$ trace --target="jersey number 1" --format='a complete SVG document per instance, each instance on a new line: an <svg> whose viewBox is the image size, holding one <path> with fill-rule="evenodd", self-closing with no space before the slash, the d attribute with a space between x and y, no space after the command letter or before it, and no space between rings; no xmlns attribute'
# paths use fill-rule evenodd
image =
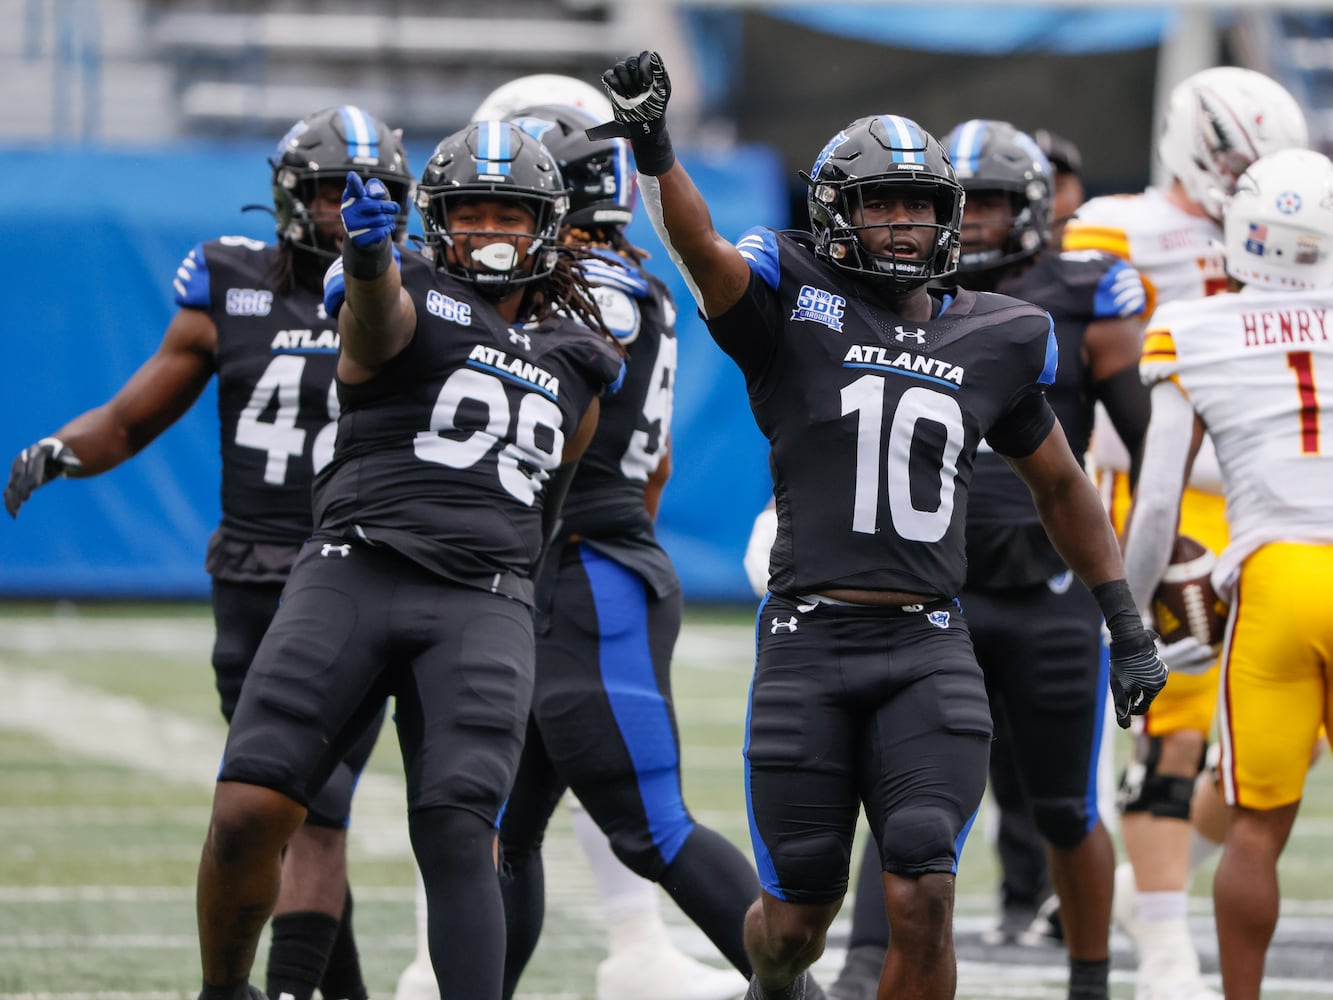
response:
<svg viewBox="0 0 1333 1000"><path fill-rule="evenodd" d="M1299 414L1301 433L1301 453L1306 454L1318 454L1320 450L1319 419L1318 399L1315 386L1312 354L1308 351L1293 351L1286 354L1288 367L1296 373L1298 391L1301 404Z"/></svg>
<svg viewBox="0 0 1333 1000"><path fill-rule="evenodd" d="M903 392L894 411L884 460L883 422L885 387L885 376L866 374L841 390L842 414L858 413L858 426L852 530L873 535L878 529L881 480L887 479L889 515L896 533L906 541L937 542L946 534L953 517L957 460L965 438L962 411L953 397L918 385ZM910 477L910 460L918 423L924 419L944 426L946 437L938 474L939 506L932 510L922 510L913 505Z"/></svg>

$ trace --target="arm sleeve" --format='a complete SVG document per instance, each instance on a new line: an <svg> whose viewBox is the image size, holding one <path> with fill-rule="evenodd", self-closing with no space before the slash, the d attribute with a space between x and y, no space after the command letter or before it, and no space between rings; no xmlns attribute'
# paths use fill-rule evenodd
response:
<svg viewBox="0 0 1333 1000"><path fill-rule="evenodd" d="M1137 367L1130 366L1095 384L1093 393L1104 406L1118 436L1131 454L1131 484L1137 483L1142 457L1142 444L1149 423L1150 411L1150 394L1142 381Z"/></svg>
<svg viewBox="0 0 1333 1000"><path fill-rule="evenodd" d="M1010 458L1023 458L1035 451L1048 436L1056 421L1055 415L1041 387L1034 384L985 436L987 442L995 452Z"/></svg>
<svg viewBox="0 0 1333 1000"><path fill-rule="evenodd" d="M1151 396L1152 412L1144 443L1142 468L1131 512L1124 558L1126 576L1138 607L1145 611L1168 563L1177 531L1180 503L1193 433L1194 412L1184 392L1171 381L1163 381L1154 386Z"/></svg>

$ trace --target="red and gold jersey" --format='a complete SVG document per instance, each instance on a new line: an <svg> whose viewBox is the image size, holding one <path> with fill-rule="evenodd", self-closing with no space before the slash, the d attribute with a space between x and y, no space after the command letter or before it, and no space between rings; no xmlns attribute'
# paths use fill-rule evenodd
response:
<svg viewBox="0 0 1333 1000"><path fill-rule="evenodd" d="M1249 288L1200 300L1167 304L1158 310L1148 331L1140 371L1146 383L1171 380L1185 392L1213 441L1222 477L1232 541L1219 558L1213 579L1221 594L1229 593L1243 560L1263 545L1280 540L1333 544L1333 290L1299 293Z"/></svg>

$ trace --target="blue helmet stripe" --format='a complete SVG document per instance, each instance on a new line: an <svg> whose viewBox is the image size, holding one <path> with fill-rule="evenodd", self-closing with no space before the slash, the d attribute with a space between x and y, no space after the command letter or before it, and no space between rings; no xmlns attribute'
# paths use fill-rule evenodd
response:
<svg viewBox="0 0 1333 1000"><path fill-rule="evenodd" d="M353 106L343 106L338 109L346 131L348 147L347 151L349 159L367 158L378 159L378 134L370 116L360 108Z"/></svg>
<svg viewBox="0 0 1333 1000"><path fill-rule="evenodd" d="M478 144L478 152L484 162L479 167L479 173L506 175L510 172L510 124L498 121L485 121L480 123L480 132Z"/></svg>
<svg viewBox="0 0 1333 1000"><path fill-rule="evenodd" d="M925 164L924 152L925 140L918 126L912 120L896 115L880 115L880 120L897 148L892 153L893 162Z"/></svg>
<svg viewBox="0 0 1333 1000"><path fill-rule="evenodd" d="M954 138L949 152L949 156L959 176L975 174L978 169L984 131L984 124L981 120L973 119L962 124L955 131Z"/></svg>

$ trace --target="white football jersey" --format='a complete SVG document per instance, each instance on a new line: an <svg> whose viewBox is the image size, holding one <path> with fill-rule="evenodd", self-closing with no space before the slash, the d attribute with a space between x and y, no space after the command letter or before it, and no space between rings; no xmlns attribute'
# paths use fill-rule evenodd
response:
<svg viewBox="0 0 1333 1000"><path fill-rule="evenodd" d="M1222 228L1211 217L1190 215L1170 200L1163 189L1151 187L1139 194L1104 196L1085 202L1066 226L1063 244L1065 250L1104 250L1128 261L1138 269L1148 295L1147 315L1151 316L1158 306L1175 301L1195 299L1225 291L1227 284L1222 247ZM1098 468L1124 472L1129 468L1129 455L1102 408L1098 405L1090 456ZM1222 490L1211 445L1205 440L1191 477L1191 486L1215 494Z"/></svg>
<svg viewBox="0 0 1333 1000"><path fill-rule="evenodd" d="M1148 384L1171 378L1184 390L1212 439L1221 470L1231 541L1213 572L1214 586L1228 598L1243 560L1262 545L1275 541L1333 543L1333 288L1303 293L1246 288L1239 293L1226 293L1192 301L1169 303L1159 308L1150 324L1140 371Z"/></svg>

